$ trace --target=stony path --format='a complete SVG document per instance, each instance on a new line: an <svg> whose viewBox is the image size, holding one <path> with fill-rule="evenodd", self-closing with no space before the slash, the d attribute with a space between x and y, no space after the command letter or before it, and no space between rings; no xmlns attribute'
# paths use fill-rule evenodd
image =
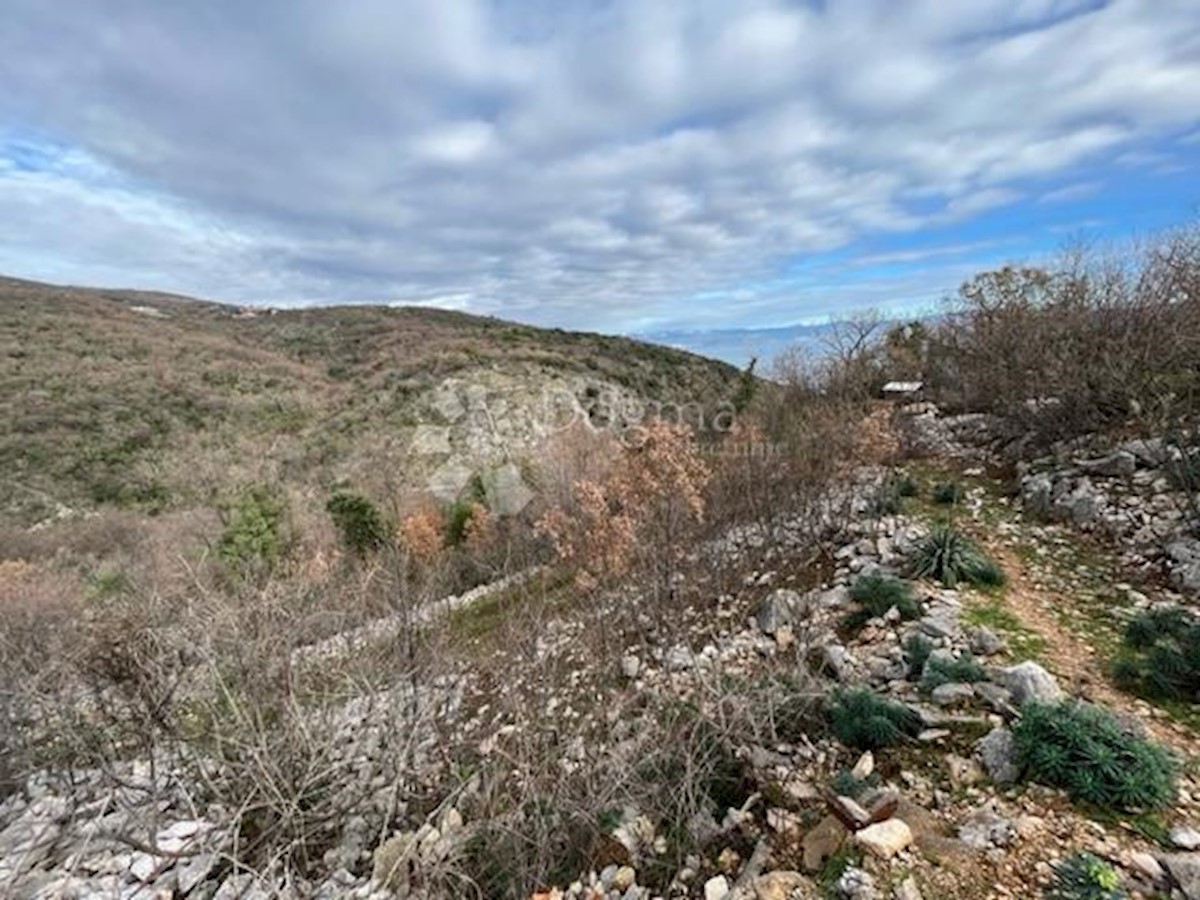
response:
<svg viewBox="0 0 1200 900"><path fill-rule="evenodd" d="M1133 612L1135 597L1143 603L1158 599L1159 585L1141 583L1136 575L1121 570L1119 551L1061 525L1048 525L1026 517L1004 494L1000 482L975 473L969 477L945 463L922 467L921 476L931 484L958 480L970 486L967 503L954 515L967 520L963 524L1003 568L1008 581L1000 591L982 595L973 591L980 605L994 605L1012 615L1044 648L1036 657L1062 680L1071 693L1137 718L1155 738L1171 746L1183 759L1200 758L1200 734L1193 723L1179 722L1170 712L1117 688L1107 674L1125 622ZM918 518L931 519L947 515L945 507L924 508Z"/></svg>
<svg viewBox="0 0 1200 900"><path fill-rule="evenodd" d="M1087 613L1077 608L1075 598L1045 586L1048 574L1024 560L995 535L983 538L984 546L1001 564L1009 579L1000 602L1026 626L1044 638L1047 646L1045 662L1071 692L1125 714L1138 717L1156 739L1169 745L1185 758L1200 755L1200 739L1192 728L1175 721L1164 711L1114 687L1107 675L1109 658L1077 630L1063 623Z"/></svg>

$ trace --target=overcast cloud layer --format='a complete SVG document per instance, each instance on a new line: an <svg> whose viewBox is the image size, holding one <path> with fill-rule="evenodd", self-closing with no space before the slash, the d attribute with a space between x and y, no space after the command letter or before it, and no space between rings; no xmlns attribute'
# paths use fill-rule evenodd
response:
<svg viewBox="0 0 1200 900"><path fill-rule="evenodd" d="M658 0L567 3L548 0L209 0L200 4L154 0L3 0L0 56L0 271L55 280L164 288L242 302L421 302L559 325L620 331L774 325L953 286L937 283L981 261L1030 248L1026 213L1041 241L1073 224L1089 202L1132 183L1193 178L1200 169L1200 4L1189 0L1096 3L1067 0L832 0L806 3ZM941 273L920 289L913 266Z"/></svg>

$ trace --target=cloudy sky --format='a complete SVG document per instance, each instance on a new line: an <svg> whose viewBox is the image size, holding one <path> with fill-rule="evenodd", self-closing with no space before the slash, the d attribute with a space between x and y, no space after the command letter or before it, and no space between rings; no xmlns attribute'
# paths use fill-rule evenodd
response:
<svg viewBox="0 0 1200 900"><path fill-rule="evenodd" d="M157 0L0 0L0 272L54 281L156 288L245 303L412 302L577 328L656 334L782 326L875 306L894 311L926 310L978 267L1037 257L1074 235L1121 237L1183 222L1200 208L1200 6L1195 0L807 0L210 0L198 4Z"/></svg>

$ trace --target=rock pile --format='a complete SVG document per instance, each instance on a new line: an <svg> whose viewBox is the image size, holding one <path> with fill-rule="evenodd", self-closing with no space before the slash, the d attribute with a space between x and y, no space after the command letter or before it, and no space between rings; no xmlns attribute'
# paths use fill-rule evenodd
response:
<svg viewBox="0 0 1200 900"><path fill-rule="evenodd" d="M1057 447L1051 455L1020 466L1020 494L1026 511L1050 520L1067 522L1083 530L1097 532L1117 542L1122 548L1124 565L1145 572L1161 566L1176 589L1189 596L1200 597L1200 542L1189 499L1174 483L1169 468L1183 459L1181 450L1159 439L1141 439L1124 443L1106 454L1087 455L1077 442Z"/></svg>

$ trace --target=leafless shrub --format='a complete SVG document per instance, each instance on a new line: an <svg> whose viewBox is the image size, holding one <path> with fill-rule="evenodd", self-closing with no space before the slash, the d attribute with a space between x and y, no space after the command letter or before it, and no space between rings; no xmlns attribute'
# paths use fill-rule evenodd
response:
<svg viewBox="0 0 1200 900"><path fill-rule="evenodd" d="M1200 360L1200 233L1195 228L1159 238L1138 251L1105 256L1085 249L1070 252L1055 269L1007 268L978 275L959 290L959 308L933 331L927 361L931 386L938 400L953 407L997 413L1009 422L1014 435L1028 435L1043 443L1133 421L1146 425L1196 415Z"/></svg>
<svg viewBox="0 0 1200 900"><path fill-rule="evenodd" d="M874 343L854 343L838 361L819 362L798 353L787 354L777 362L772 383L741 416L718 448L719 460L712 486L712 520L726 529L753 524L759 534L769 535L784 522L796 540L816 550L829 530L844 522L849 512L840 482L857 466L869 461L879 446L866 441L872 410L868 381L860 378L870 366L860 361L859 354L874 355Z"/></svg>
<svg viewBox="0 0 1200 900"><path fill-rule="evenodd" d="M772 746L816 729L816 686L773 676L744 682L714 677L690 697L644 696L634 708L621 709L622 728L614 735L583 735L573 746L565 745L561 732L544 721L522 722L483 764L480 792L472 799L471 819L484 823L468 847L463 867L476 896L516 898L574 880L581 873L615 863L636 865L640 883L662 892L689 855L707 851L720 833L718 825L728 810L751 805L757 788L746 762L752 745ZM723 834L721 847L738 840L735 834Z"/></svg>
<svg viewBox="0 0 1200 900"><path fill-rule="evenodd" d="M13 787L30 767L56 758L58 745L71 732L52 733L53 742L43 742L34 730L56 711L55 695L68 685L68 660L82 602L77 580L68 573L49 566L35 566L21 560L0 561L0 760L0 796Z"/></svg>
<svg viewBox="0 0 1200 900"><path fill-rule="evenodd" d="M807 366L798 366L796 355L785 356L780 369L785 373L786 382L794 386L799 382L811 382L814 376L823 394L841 401L862 403L876 397L885 380L885 362L887 355L884 340L884 319L878 311L872 310L851 315L842 320L832 323L825 344L826 353L818 360L810 361ZM807 377L800 375L807 368Z"/></svg>
<svg viewBox="0 0 1200 900"><path fill-rule="evenodd" d="M34 769L48 769L69 781L81 770L120 786L129 761L150 760L185 786L192 801L232 822L235 839L227 865L259 872L304 874L321 865L323 854L339 840L342 824L353 810L372 810L379 828L394 814L380 799L379 777L397 797L416 767L417 742L430 740L450 692L439 680L438 625L413 613L438 595L440 578L430 565L417 572L410 555L395 547L369 567L331 557L316 562L307 554L289 558L267 579L229 580L214 561L204 559L202 541L194 555L181 546L168 573L147 550L130 567L94 566L90 557L57 558L54 567L9 560L0 564L0 711L3 715L4 781L14 788ZM301 647L383 615L399 622L378 640L305 666L295 664Z"/></svg>

